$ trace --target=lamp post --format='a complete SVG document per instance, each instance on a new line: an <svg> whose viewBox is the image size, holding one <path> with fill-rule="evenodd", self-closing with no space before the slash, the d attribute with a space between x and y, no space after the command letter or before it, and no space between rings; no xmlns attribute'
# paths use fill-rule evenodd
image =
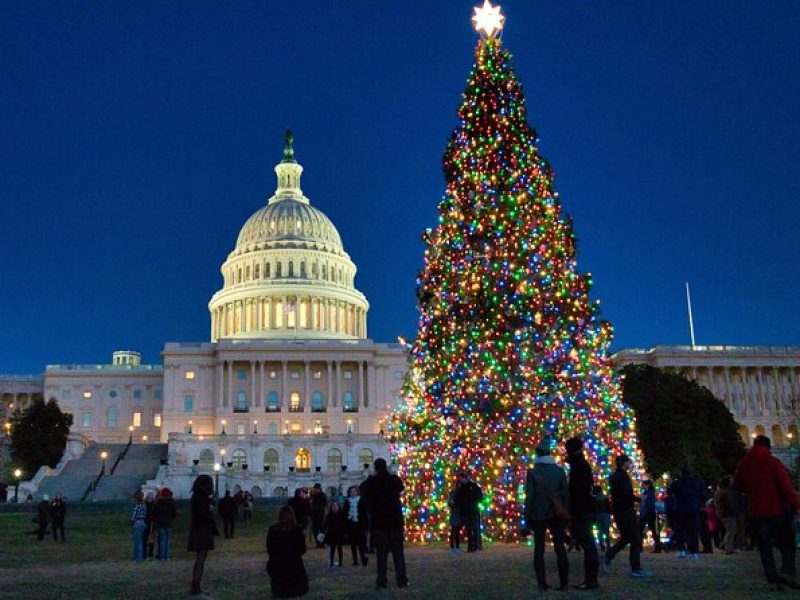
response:
<svg viewBox="0 0 800 600"><path fill-rule="evenodd" d="M221 421L222 428L221 435L226 435L226 431L225 429L226 425L226 421L227 420L223 419Z"/></svg>
<svg viewBox="0 0 800 600"><path fill-rule="evenodd" d="M215 499L219 499L219 475L221 468L220 463L215 463L213 468L215 475L215 486L214 491Z"/></svg>
<svg viewBox="0 0 800 600"><path fill-rule="evenodd" d="M187 423L188 427L188 434L192 435L192 426L193 422L190 418Z"/></svg>
<svg viewBox="0 0 800 600"><path fill-rule="evenodd" d="M10 438L11 432L11 423L10 421L6 421L4 425L5 431L5 435Z"/></svg>
<svg viewBox="0 0 800 600"><path fill-rule="evenodd" d="M15 501L14 499L15 504L18 503L19 480L20 480L22 473L21 469L17 469L14 471L15 481Z"/></svg>
<svg viewBox="0 0 800 600"><path fill-rule="evenodd" d="M108 454L106 451L102 451L100 455L102 460L101 475L105 475L106 465L106 461Z"/></svg>
<svg viewBox="0 0 800 600"><path fill-rule="evenodd" d="M132 444L133 438L134 425L130 425L128 428L129 432L129 444Z"/></svg>
<svg viewBox="0 0 800 600"><path fill-rule="evenodd" d="M254 427L253 430L253 434L256 435L257 435L258 431L257 430L257 420L254 420L253 423Z"/></svg>
<svg viewBox="0 0 800 600"><path fill-rule="evenodd" d="M147 442L148 440L148 436L143 434L142 439L143 442Z"/></svg>

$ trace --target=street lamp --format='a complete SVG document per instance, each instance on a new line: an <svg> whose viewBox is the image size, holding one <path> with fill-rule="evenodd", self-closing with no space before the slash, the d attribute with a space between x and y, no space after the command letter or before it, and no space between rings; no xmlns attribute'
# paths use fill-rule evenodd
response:
<svg viewBox="0 0 800 600"><path fill-rule="evenodd" d="M106 465L106 461L108 454L106 451L102 451L100 455L102 460L101 475L105 474Z"/></svg>
<svg viewBox="0 0 800 600"><path fill-rule="evenodd" d="M145 442L147 442L148 438L147 434L142 436L142 441Z"/></svg>
<svg viewBox="0 0 800 600"><path fill-rule="evenodd" d="M132 444L132 437L134 429L134 425L130 425L128 429L129 431L129 444Z"/></svg>
<svg viewBox="0 0 800 600"><path fill-rule="evenodd" d="M5 429L5 432L6 436L10 436L11 432L11 423L10 421L6 421L4 425Z"/></svg>
<svg viewBox="0 0 800 600"><path fill-rule="evenodd" d="M190 418L187 423L188 427L188 434L192 435L192 426L193 422Z"/></svg>
<svg viewBox="0 0 800 600"><path fill-rule="evenodd" d="M219 475L221 468L220 464L215 463L213 468L215 475L215 485L214 492L215 498L219 498L219 484L218 486Z"/></svg>
<svg viewBox="0 0 800 600"><path fill-rule="evenodd" d="M221 420L222 428L221 435L226 435L226 431L225 428L226 424L226 420L224 419Z"/></svg>
<svg viewBox="0 0 800 600"><path fill-rule="evenodd" d="M257 420L254 420L253 423L254 427L253 432L254 435L257 435Z"/></svg>
<svg viewBox="0 0 800 600"><path fill-rule="evenodd" d="M16 480L15 485L15 504L18 503L19 480L20 480L22 473L21 469L17 469L13 472Z"/></svg>

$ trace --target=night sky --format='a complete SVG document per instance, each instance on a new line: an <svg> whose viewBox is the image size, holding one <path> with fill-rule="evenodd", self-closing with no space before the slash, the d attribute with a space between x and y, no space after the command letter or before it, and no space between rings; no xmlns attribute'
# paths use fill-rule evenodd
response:
<svg viewBox="0 0 800 600"><path fill-rule="evenodd" d="M472 62L477 36L470 23L474 1L138 2L25 2L0 2L0 373L41 373L45 364L108 362L113 349L141 350L144 362L157 364L164 342L209 340L208 299L223 284L219 270L246 219L272 195L286 127L293 128L305 195L334 221L358 270L356 285L370 300L369 335L379 342L416 333L415 276L423 261L422 230L434 226L444 185L441 159ZM800 220L800 3L793 1L508 1L501 4L507 20L503 41L513 54L543 155L551 161L565 210L575 219L579 270L592 272L605 317L616 326L615 348L689 343L684 281L691 282L698 344L800 344L800 254L797 231Z"/></svg>

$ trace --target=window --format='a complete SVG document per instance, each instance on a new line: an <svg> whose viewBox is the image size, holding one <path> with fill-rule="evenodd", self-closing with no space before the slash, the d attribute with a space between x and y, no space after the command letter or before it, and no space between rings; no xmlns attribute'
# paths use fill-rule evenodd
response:
<svg viewBox="0 0 800 600"><path fill-rule="evenodd" d="M374 455L372 451L367 448L363 448L359 453L359 466L361 467L368 468L373 463L374 459Z"/></svg>
<svg viewBox="0 0 800 600"><path fill-rule="evenodd" d="M346 433L350 434L355 433L355 427L352 419L348 419L346 423Z"/></svg>
<svg viewBox="0 0 800 600"><path fill-rule="evenodd" d="M274 391L270 391L267 397L266 408L266 412L276 412L280 410L279 399L278 393Z"/></svg>
<svg viewBox="0 0 800 600"><path fill-rule="evenodd" d="M288 276L290 277L294 277L294 265L293 261L290 261L288 265Z"/></svg>
<svg viewBox="0 0 800 600"><path fill-rule="evenodd" d="M193 410L193 403L194 399L192 395L188 395L184 396L184 412L192 412Z"/></svg>
<svg viewBox="0 0 800 600"><path fill-rule="evenodd" d="M302 410L300 393L295 391L291 393L290 398L290 412L301 412Z"/></svg>
<svg viewBox="0 0 800 600"><path fill-rule="evenodd" d="M160 412L155 412L153 418L153 426L156 427L161 427L162 423L162 416Z"/></svg>
<svg viewBox="0 0 800 600"><path fill-rule="evenodd" d="M255 265L254 274L254 279L259 279L260 277L260 265L258 264Z"/></svg>
<svg viewBox="0 0 800 600"><path fill-rule="evenodd" d="M403 372L401 371L394 371L393 376L395 380L402 380L404 376Z"/></svg>
<svg viewBox="0 0 800 600"><path fill-rule="evenodd" d="M353 395L351 392L347 391L348 392L344 392L343 399L343 410L346 412L353 412L357 411L357 407L354 402Z"/></svg>
<svg viewBox="0 0 800 600"><path fill-rule="evenodd" d="M118 395L118 391L113 389L108 392L109 397L112 398L112 399L117 397Z"/></svg>
<svg viewBox="0 0 800 600"><path fill-rule="evenodd" d="M242 369L238 370L237 371L237 378L240 380L246 380L247 378L247 371Z"/></svg>
<svg viewBox="0 0 800 600"><path fill-rule="evenodd" d="M235 470L241 470L243 464L247 464L247 455L243 449L237 449L233 451L231 457L231 461Z"/></svg>
<svg viewBox="0 0 800 600"><path fill-rule="evenodd" d="M210 449L206 448L200 452L199 457L199 467L204 470L212 470L215 462L215 458L214 451Z"/></svg>
<svg viewBox="0 0 800 600"><path fill-rule="evenodd" d="M195 373L193 370L189 370L185 372L184 376L185 380L194 380L195 378Z"/></svg>
<svg viewBox="0 0 800 600"><path fill-rule="evenodd" d="M353 378L353 372L348 370L347 370L343 372L343 378L348 380Z"/></svg>
<svg viewBox="0 0 800 600"><path fill-rule="evenodd" d="M246 424L244 423L238 423L236 424L237 430L237 435L246 435Z"/></svg>
<svg viewBox="0 0 800 600"><path fill-rule="evenodd" d="M335 448L328 451L327 456L327 471L341 471L342 463L342 452Z"/></svg>
<svg viewBox="0 0 800 600"><path fill-rule="evenodd" d="M296 452L295 459L295 467L298 472L306 472L310 471L310 453L306 448L301 448Z"/></svg>
<svg viewBox="0 0 800 600"><path fill-rule="evenodd" d="M117 427L118 411L117 407L113 406L109 407L108 411L107 426L110 427Z"/></svg>
<svg viewBox="0 0 800 600"><path fill-rule="evenodd" d="M323 394L318 391L313 393L312 398L312 412L325 412L324 399Z"/></svg>
<svg viewBox="0 0 800 600"><path fill-rule="evenodd" d="M65 388L62 393L62 397L66 399L71 397L71 389L67 388Z"/></svg>
<svg viewBox="0 0 800 600"><path fill-rule="evenodd" d="M141 427L141 419L142 413L140 412L134 412L132 418L132 425L135 427Z"/></svg>
<svg viewBox="0 0 800 600"><path fill-rule="evenodd" d="M159 400L163 399L162 398L162 390L159 388L155 389L154 389L153 393L154 399Z"/></svg>
<svg viewBox="0 0 800 600"><path fill-rule="evenodd" d="M306 268L306 264L303 260L300 264L300 276L304 278L307 276Z"/></svg>
<svg viewBox="0 0 800 600"><path fill-rule="evenodd" d="M83 394L83 398L88 399L92 398L92 392L90 391L84 391Z"/></svg>
<svg viewBox="0 0 800 600"><path fill-rule="evenodd" d="M140 389L135 389L133 392L133 398L136 399L141 399L142 397L142 390Z"/></svg>
<svg viewBox="0 0 800 600"><path fill-rule="evenodd" d="M271 276L271 264L266 262L264 272L264 277L266 278L270 278Z"/></svg>
<svg viewBox="0 0 800 600"><path fill-rule="evenodd" d="M282 275L282 266L280 262L279 262L277 263L276 264L276 277L281 277Z"/></svg>
<svg viewBox="0 0 800 600"><path fill-rule="evenodd" d="M90 412L86 412L82 413L82 427L86 428L91 427L92 423L92 413Z"/></svg>
<svg viewBox="0 0 800 600"><path fill-rule="evenodd" d="M236 399L236 404L234 408L234 412L248 412L248 407L247 394L243 391L238 391Z"/></svg>
<svg viewBox="0 0 800 600"><path fill-rule="evenodd" d="M322 375L322 371L320 370L315 370L313 373L313 378L318 380L321 379Z"/></svg>
<svg viewBox="0 0 800 600"><path fill-rule="evenodd" d="M267 428L267 433L271 435L277 435L278 433L278 424L274 422L269 422Z"/></svg>
<svg viewBox="0 0 800 600"><path fill-rule="evenodd" d="M268 470L268 471L277 472L279 467L279 455L277 450L273 448L265 450L263 459L264 461L265 471ZM271 422L270 425L275 425L277 428L277 424Z"/></svg>

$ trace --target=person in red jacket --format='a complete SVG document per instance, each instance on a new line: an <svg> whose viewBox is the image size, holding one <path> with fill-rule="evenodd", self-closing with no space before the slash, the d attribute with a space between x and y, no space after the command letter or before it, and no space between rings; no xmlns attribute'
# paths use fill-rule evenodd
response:
<svg viewBox="0 0 800 600"><path fill-rule="evenodd" d="M760 435L754 439L753 446L737 466L734 486L747 496L747 517L751 522L753 534L756 539L763 568L768 582L779 587L782 584L800 590L800 585L784 576L794 577L796 573L794 545L785 543L786 532L793 524L795 512L800 514L800 500L789 478L788 471L781 461L772 455L770 449L771 445L768 437ZM782 561L781 575L777 571L772 548L776 543L781 553Z"/></svg>

